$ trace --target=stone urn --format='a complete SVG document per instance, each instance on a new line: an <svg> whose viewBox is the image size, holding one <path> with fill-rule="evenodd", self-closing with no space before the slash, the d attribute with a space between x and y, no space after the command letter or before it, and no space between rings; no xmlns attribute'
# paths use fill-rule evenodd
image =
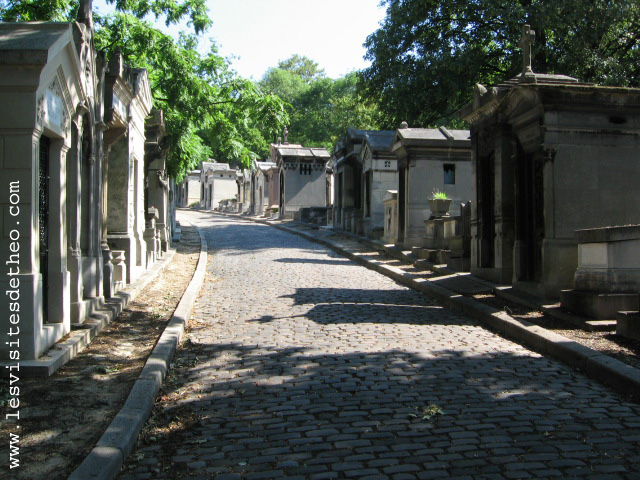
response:
<svg viewBox="0 0 640 480"><path fill-rule="evenodd" d="M431 217L439 217L448 216L448 212L452 201L451 199L441 199L435 198L433 199L429 199L430 210L431 212Z"/></svg>

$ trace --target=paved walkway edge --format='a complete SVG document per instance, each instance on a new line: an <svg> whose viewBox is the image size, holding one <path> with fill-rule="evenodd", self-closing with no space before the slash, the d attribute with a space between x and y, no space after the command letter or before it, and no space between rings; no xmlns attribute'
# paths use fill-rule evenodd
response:
<svg viewBox="0 0 640 480"><path fill-rule="evenodd" d="M347 250L335 243L306 232L293 229L269 220L233 215L238 218L265 224L302 237L325 246L368 268L385 275L410 288L414 289L434 298L452 310L479 321L498 333L535 351L549 355L573 367L606 385L634 398L640 398L640 370L560 335L526 321L515 319L506 313L438 285L424 278L418 278L397 268L365 259L361 255Z"/></svg>
<svg viewBox="0 0 640 480"><path fill-rule="evenodd" d="M141 275L138 279L118 292L115 296L103 301L84 323L82 328L74 329L70 332L67 339L56 343L37 360L29 360L21 362L20 369L24 377L46 377L50 376L66 363L75 357L90 344L97 335L119 315L130 302L134 301L141 291L157 277L166 268L177 251L172 248L166 252L164 257L154 263L152 267ZM0 371L4 370L3 366L7 365L7 362L0 362Z"/></svg>
<svg viewBox="0 0 640 480"><path fill-rule="evenodd" d="M200 237L201 249L195 272L176 309L148 359L133 387L124 405L108 427L93 449L78 468L66 480L113 480L119 475L125 460L132 451L138 436L150 415L154 405L156 396L168 371L175 352L181 340L196 299L206 275L207 257L207 243L203 232L194 225Z"/></svg>

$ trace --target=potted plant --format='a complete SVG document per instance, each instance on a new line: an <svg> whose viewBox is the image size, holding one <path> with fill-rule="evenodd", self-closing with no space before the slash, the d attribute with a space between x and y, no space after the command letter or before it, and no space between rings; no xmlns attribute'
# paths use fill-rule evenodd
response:
<svg viewBox="0 0 640 480"><path fill-rule="evenodd" d="M430 209L432 217L440 217L447 216L452 200L447 197L447 194L436 189L434 189L432 193L432 197L429 201Z"/></svg>

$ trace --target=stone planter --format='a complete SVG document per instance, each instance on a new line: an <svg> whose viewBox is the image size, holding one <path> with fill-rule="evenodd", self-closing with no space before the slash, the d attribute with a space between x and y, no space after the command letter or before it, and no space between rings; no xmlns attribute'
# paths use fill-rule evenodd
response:
<svg viewBox="0 0 640 480"><path fill-rule="evenodd" d="M452 200L450 199L429 199L430 210L431 212L431 217L440 217L447 216Z"/></svg>

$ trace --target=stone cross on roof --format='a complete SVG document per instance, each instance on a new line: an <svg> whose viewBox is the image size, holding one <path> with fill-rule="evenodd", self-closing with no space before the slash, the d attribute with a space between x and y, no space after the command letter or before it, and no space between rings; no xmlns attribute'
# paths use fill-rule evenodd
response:
<svg viewBox="0 0 640 480"><path fill-rule="evenodd" d="M532 61L531 45L535 42L535 31L530 29L530 25L526 24L522 28L522 36L520 40L520 45L523 51L523 68L522 73L525 74L529 73L533 73L531 65Z"/></svg>

